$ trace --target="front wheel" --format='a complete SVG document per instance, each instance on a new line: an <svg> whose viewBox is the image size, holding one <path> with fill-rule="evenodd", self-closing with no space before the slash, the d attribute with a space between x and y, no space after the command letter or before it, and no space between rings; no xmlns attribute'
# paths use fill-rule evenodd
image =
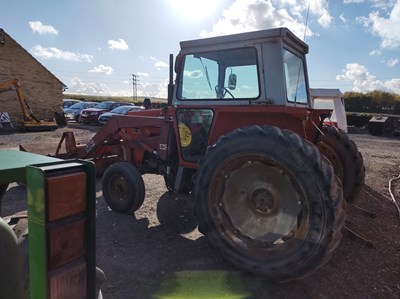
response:
<svg viewBox="0 0 400 299"><path fill-rule="evenodd" d="M129 163L125 162L116 162L108 167L105 171L103 177L102 186L103 196L109 207L115 211L122 213L132 213L139 209L143 203L145 195L145 187L143 179L136 167Z"/></svg>
<svg viewBox="0 0 400 299"><path fill-rule="evenodd" d="M261 274L272 280L283 281L300 278L312 272L326 262L341 239L341 229L344 225L345 215L344 204L340 182L335 175L329 162L320 154L315 146L293 132L270 126L253 126L242 129L238 129L220 138L214 146L210 147L199 167L194 190L195 210L199 223L199 230L205 234L210 245L221 253L223 257L238 267L257 274Z"/></svg>

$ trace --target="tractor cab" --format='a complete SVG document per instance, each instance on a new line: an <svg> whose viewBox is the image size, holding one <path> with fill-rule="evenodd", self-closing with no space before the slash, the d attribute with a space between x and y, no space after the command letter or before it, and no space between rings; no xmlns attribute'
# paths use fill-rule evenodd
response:
<svg viewBox="0 0 400 299"><path fill-rule="evenodd" d="M176 75L175 88L170 98L176 119L178 141L181 158L188 168L197 168L196 162L203 156L208 146L216 142L219 137L237 128L253 125L263 125L268 124L289 129L311 140L315 134L315 129L307 119L313 119L314 124L319 122L319 114L311 115L311 109L305 56L308 52L308 46L286 28L278 28L253 32L181 42L181 50L176 59L175 68Z"/></svg>
<svg viewBox="0 0 400 299"><path fill-rule="evenodd" d="M173 96L173 106L188 105L194 106L205 105L253 105L266 104L309 107L308 77L307 77L305 56L308 52L308 46L286 28L278 28L253 32L181 42L181 50L176 60L175 69L177 75L175 92Z"/></svg>

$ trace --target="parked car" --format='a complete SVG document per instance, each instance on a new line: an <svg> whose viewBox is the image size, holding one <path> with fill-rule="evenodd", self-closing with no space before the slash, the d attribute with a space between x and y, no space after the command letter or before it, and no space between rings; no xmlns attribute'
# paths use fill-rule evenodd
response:
<svg viewBox="0 0 400 299"><path fill-rule="evenodd" d="M129 112L131 111L144 110L144 109L145 108L132 105L127 105L129 106L121 106L114 109L109 112L104 113L99 116L98 118L98 122L103 125L107 123L113 115L125 115Z"/></svg>
<svg viewBox="0 0 400 299"><path fill-rule="evenodd" d="M88 108L94 107L97 103L95 102L77 102L68 108L64 109L64 111L65 117L67 121L79 121L79 117L82 110Z"/></svg>
<svg viewBox="0 0 400 299"><path fill-rule="evenodd" d="M93 108L83 109L79 117L79 121L86 123L97 123L97 121L100 115L106 112L108 112L120 106L130 106L134 104L128 103L117 102L111 101L104 101L97 104Z"/></svg>
<svg viewBox="0 0 400 299"><path fill-rule="evenodd" d="M128 103L109 101L104 101L95 105L93 108L83 109L80 114L79 121L81 121L85 123L98 123L98 117L102 114L106 112L108 112L120 106L133 106L133 104L132 103Z"/></svg>
<svg viewBox="0 0 400 299"><path fill-rule="evenodd" d="M63 110L67 108L69 108L73 105L82 101L74 99L63 99L63 107L62 105Z"/></svg>

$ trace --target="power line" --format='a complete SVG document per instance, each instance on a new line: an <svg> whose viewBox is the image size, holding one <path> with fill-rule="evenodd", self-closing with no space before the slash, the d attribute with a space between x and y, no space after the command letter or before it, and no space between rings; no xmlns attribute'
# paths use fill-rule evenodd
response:
<svg viewBox="0 0 400 299"><path fill-rule="evenodd" d="M140 76L133 74L132 75L132 81L133 93L133 97L134 101L137 101L137 86L139 81L138 78Z"/></svg>

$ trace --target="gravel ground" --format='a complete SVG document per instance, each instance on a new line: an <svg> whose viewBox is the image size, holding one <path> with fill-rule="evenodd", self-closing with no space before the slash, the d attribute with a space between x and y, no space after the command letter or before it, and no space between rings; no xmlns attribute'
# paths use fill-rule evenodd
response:
<svg viewBox="0 0 400 299"><path fill-rule="evenodd" d="M395 205L391 201L388 186L389 180L400 174L400 139L377 137L366 134L353 134L349 137L354 140L363 156L366 169L366 183L361 193L355 201L355 205L374 214L373 217L359 214L360 209L349 209L346 228L342 241L327 264L309 276L301 280L282 284L273 283L240 271L223 260L218 253L210 249L204 236L197 231L197 221L193 213L193 203L189 195L173 195L167 192L162 178L154 175L145 175L146 197L143 206L133 215L123 215L111 211L102 198L101 181L97 181L97 265L104 270L107 279L102 288L104 298L289 298L400 298L400 247L399 228L400 220ZM0 148L17 148L19 144L42 145L51 154L64 130L74 130L77 140L88 140L100 127L72 124L68 127L51 132L0 134ZM26 193L24 188L11 183L3 201L2 217L9 216L22 212L26 209ZM398 201L400 200L400 183L394 182L393 191ZM349 229L370 242L362 242L360 238L354 238ZM51 148L45 144L52 144Z"/></svg>

